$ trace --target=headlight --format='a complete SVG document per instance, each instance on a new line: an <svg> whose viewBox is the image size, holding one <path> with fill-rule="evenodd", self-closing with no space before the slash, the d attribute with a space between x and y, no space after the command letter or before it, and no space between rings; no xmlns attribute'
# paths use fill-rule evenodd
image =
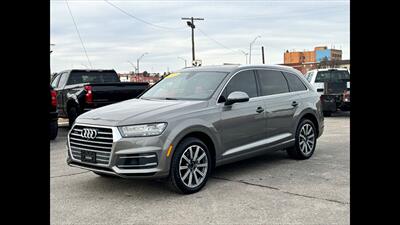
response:
<svg viewBox="0 0 400 225"><path fill-rule="evenodd" d="M153 124L149 124L133 125L120 127L119 129L123 137L136 137L153 136L160 135L165 129L167 125L167 123L151 123Z"/></svg>

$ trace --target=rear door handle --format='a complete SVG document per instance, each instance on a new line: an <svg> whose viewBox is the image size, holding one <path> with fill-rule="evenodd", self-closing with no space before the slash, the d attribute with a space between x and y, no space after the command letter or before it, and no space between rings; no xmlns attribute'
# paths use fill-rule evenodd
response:
<svg viewBox="0 0 400 225"><path fill-rule="evenodd" d="M298 102L294 101L292 103L293 108L294 106L295 108L298 104Z"/></svg>
<svg viewBox="0 0 400 225"><path fill-rule="evenodd" d="M262 113L264 110L265 109L259 106L256 110L257 113Z"/></svg>

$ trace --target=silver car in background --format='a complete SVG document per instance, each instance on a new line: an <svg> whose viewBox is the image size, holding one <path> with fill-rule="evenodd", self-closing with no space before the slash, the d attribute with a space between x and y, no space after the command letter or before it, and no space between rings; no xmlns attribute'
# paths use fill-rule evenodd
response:
<svg viewBox="0 0 400 225"><path fill-rule="evenodd" d="M181 193L193 193L199 191L205 185L212 170L218 166L262 154L267 151L286 150L290 157L298 159L309 159L315 150L318 137L323 133L324 123L319 96L313 87L308 83L300 72L289 67L260 65L226 65L224 66L207 66L186 68L169 75L153 86L138 98L125 101L89 111L79 116L68 134L68 156L67 163L72 166L90 170L101 176L117 176L125 178L167 178L174 188Z"/></svg>

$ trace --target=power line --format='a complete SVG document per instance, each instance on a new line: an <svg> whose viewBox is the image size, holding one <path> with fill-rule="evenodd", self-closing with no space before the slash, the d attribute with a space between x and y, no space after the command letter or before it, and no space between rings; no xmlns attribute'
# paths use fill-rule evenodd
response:
<svg viewBox="0 0 400 225"><path fill-rule="evenodd" d="M124 10L116 5L112 3L107 0L102 0L107 3L111 6L128 16L136 20L146 24L153 27L160 29L167 30L182 30L185 28L174 28L166 27L151 23L136 16Z"/></svg>
<svg viewBox="0 0 400 225"><path fill-rule="evenodd" d="M68 3L68 0L65 0L65 2L67 6L69 13L73 21L76 31L78 35L84 51L87 59L89 63L91 68L93 68L92 64L89 58L85 47L82 39L78 28L74 18L71 10Z"/></svg>
<svg viewBox="0 0 400 225"><path fill-rule="evenodd" d="M197 28L203 35L217 44L226 49L238 54L242 54L244 53L239 50L232 49L226 46L213 38L208 35L203 31L199 28Z"/></svg>

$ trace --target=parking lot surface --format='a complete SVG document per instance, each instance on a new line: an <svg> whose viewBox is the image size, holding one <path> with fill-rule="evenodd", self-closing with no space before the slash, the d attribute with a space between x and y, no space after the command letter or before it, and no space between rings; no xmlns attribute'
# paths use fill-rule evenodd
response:
<svg viewBox="0 0 400 225"><path fill-rule="evenodd" d="M312 158L302 161L290 159L284 151L274 152L217 168L205 187L200 192L190 195L181 195L171 191L165 183L159 181L143 180L133 180L118 178L102 178L91 172L67 166L65 161L66 157L66 143L67 127L60 127L57 139L51 142L51 151L50 174L51 190L50 194L51 206L50 210L51 224L203 224L207 223L218 224L350 224L350 121L348 113L339 113L325 119L325 132L318 140L316 149Z"/></svg>

